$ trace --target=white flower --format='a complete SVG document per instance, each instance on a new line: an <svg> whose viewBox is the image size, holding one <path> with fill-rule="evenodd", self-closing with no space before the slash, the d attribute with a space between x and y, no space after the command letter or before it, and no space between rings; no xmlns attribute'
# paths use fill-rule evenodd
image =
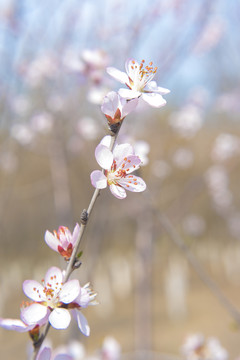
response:
<svg viewBox="0 0 240 360"><path fill-rule="evenodd" d="M112 153L109 148L106 144L108 137L104 137L102 141L97 147L95 151L96 160L101 167L105 171L96 170L91 173L91 180L92 184L95 188L102 189L106 188L109 184L110 190L115 197L122 199L126 197L126 193L125 189L134 192L143 192L146 188L146 184L140 177L130 174L134 171L140 168L141 160L138 156L134 155L133 149L131 145L127 144L116 145Z"/></svg>
<svg viewBox="0 0 240 360"><path fill-rule="evenodd" d="M128 87L128 89L121 88L119 91L119 95L124 98L129 99L139 98L140 97L150 105L154 107L160 107L165 105L166 103L162 96L170 92L169 90L161 87L158 87L156 82L151 80L154 78L157 68L152 66L152 62L144 67L144 60L139 64L136 60L132 59L128 59L125 65L126 73L122 72L117 69L112 67L108 67L107 70L108 74Z"/></svg>
<svg viewBox="0 0 240 360"><path fill-rule="evenodd" d="M96 295L91 292L87 285L81 288L78 280L69 280L63 284L63 273L58 267L51 267L47 272L44 279L41 284L34 280L25 280L23 284L23 290L26 296L35 302L34 303L22 310L22 319L26 325L32 325L40 322L47 317L51 325L57 329L66 329L71 321L69 310L71 310L78 323L78 326L82 333L87 336L91 333L86 319L80 312L81 308L84 308L91 304Z"/></svg>

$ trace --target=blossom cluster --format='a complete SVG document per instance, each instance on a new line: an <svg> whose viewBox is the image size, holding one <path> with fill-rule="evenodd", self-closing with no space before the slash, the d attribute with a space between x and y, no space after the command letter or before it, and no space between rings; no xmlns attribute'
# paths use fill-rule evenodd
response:
<svg viewBox="0 0 240 360"><path fill-rule="evenodd" d="M53 250L62 256L68 265L67 270L64 271L55 266L50 267L41 282L34 280L25 280L22 285L23 291L30 301L23 302L20 312L20 319L8 319L0 318L0 327L21 332L29 332L34 344L41 342L46 337L48 325L59 330L68 328L72 316L76 321L79 329L86 336L90 336L90 328L82 310L88 306L97 304L95 300L96 294L90 288L88 283L82 287L77 279L69 280L69 276L76 267L78 258L77 251L82 236L81 227L86 225L86 219L81 221L81 226L77 223L72 233L66 226L60 226L57 231L51 232L47 230L45 234L45 242ZM135 153L133 146L127 143L117 144L116 137L123 121L127 115L134 111L141 99L153 107L161 107L167 103L161 96L167 94L169 90L159 87L153 79L157 70L151 63L145 66L143 61L139 64L136 60L130 59L126 63L126 74L112 67L107 67L107 73L127 86L127 89L120 88L118 92L110 91L103 100L101 109L107 120L111 135L105 136L96 147L95 156L101 170L94 170L90 176L92 185L99 191L109 186L111 193L118 199L126 198L126 190L133 192L142 192L147 188L143 179L135 174L143 164L143 159ZM51 349L45 346L37 353L34 359L41 360L71 360L72 356L65 354L53 355ZM85 70L92 76L92 81L98 83L102 70L102 64L97 72L93 70L97 64L89 62L89 52L83 60Z"/></svg>

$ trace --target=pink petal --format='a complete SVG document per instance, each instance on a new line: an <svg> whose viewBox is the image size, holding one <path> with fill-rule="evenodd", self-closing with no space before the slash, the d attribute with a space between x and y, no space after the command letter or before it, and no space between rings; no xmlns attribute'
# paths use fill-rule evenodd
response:
<svg viewBox="0 0 240 360"><path fill-rule="evenodd" d="M146 86L144 90L146 90L152 92L158 93L162 95L164 95L170 93L170 90L162 87L157 86L157 85L156 81L150 81Z"/></svg>
<svg viewBox="0 0 240 360"><path fill-rule="evenodd" d="M38 355L37 354L36 360L50 360L51 358L51 349L48 347L44 347L42 351L41 349Z"/></svg>
<svg viewBox="0 0 240 360"><path fill-rule="evenodd" d="M80 285L78 280L69 280L63 285L62 289L59 294L59 300L64 303L67 304L71 303L72 301L76 299L80 292Z"/></svg>
<svg viewBox="0 0 240 360"><path fill-rule="evenodd" d="M43 290L44 290L44 287L38 282L34 280L25 280L23 283L23 291L27 297L29 297L31 300L39 302L44 301L46 300L46 296Z"/></svg>
<svg viewBox="0 0 240 360"><path fill-rule="evenodd" d="M38 325L36 324L41 325L44 323L46 323L49 313L50 312L46 306L36 303L33 304L21 310L21 318L23 322L29 325L34 325L32 324Z"/></svg>
<svg viewBox="0 0 240 360"><path fill-rule="evenodd" d="M146 185L144 181L139 177L133 175L129 175L119 180L119 184L127 190L134 192L141 192L145 190L146 189Z"/></svg>
<svg viewBox="0 0 240 360"><path fill-rule="evenodd" d="M110 184L110 190L114 196L118 198L118 199L122 199L126 198L126 194L125 190L121 187L117 185L112 184L111 186Z"/></svg>
<svg viewBox="0 0 240 360"><path fill-rule="evenodd" d="M77 321L78 326L80 330L85 336L89 336L90 334L90 328L88 324L87 320L83 314L78 310L74 309L72 312L74 317Z"/></svg>
<svg viewBox="0 0 240 360"><path fill-rule="evenodd" d="M61 288L63 279L62 271L58 268L56 267L52 267L50 268L49 268L45 276L45 285L50 284L53 290L54 289L56 291Z"/></svg>
<svg viewBox="0 0 240 360"><path fill-rule="evenodd" d="M58 252L58 245L60 245L60 243L58 239L50 232L47 230L45 233L45 241L49 247L53 250Z"/></svg>
<svg viewBox="0 0 240 360"><path fill-rule="evenodd" d="M126 157L125 157L123 161L120 164L119 162L118 168L125 170L127 174L128 174L136 170L140 167L141 161L141 160L138 156L134 155L130 155Z"/></svg>
<svg viewBox="0 0 240 360"><path fill-rule="evenodd" d="M139 91L132 90L130 89L120 88L118 92L120 96L126 99L133 99L138 98L143 94Z"/></svg>
<svg viewBox="0 0 240 360"><path fill-rule="evenodd" d="M118 167L120 162L121 164L123 160L122 159L131 155L134 155L134 150L132 146L130 144L126 143L127 144L122 144L118 145L118 144L116 145L113 151L114 159L117 163L117 167Z"/></svg>
<svg viewBox="0 0 240 360"><path fill-rule="evenodd" d="M113 67L108 67L106 70L108 74L118 81L124 84L128 84L129 80L127 74Z"/></svg>
<svg viewBox="0 0 240 360"><path fill-rule="evenodd" d="M63 354L59 354L55 356L54 359L55 360L73 360L73 357L71 355Z"/></svg>
<svg viewBox="0 0 240 360"><path fill-rule="evenodd" d="M131 79L133 82L137 74L138 77L139 75L139 70L140 66L138 62L134 59L132 58L130 58L126 60L125 64L125 68L128 75Z"/></svg>
<svg viewBox="0 0 240 360"><path fill-rule="evenodd" d="M126 116L134 110L135 110L135 109L138 104L138 97L133 99L132 99L125 102L124 102L122 110L122 118L126 117ZM121 100L125 100L127 99L123 99Z"/></svg>
<svg viewBox="0 0 240 360"><path fill-rule="evenodd" d="M82 287L79 295L75 301L80 307L85 308L89 305L90 300L90 296L88 290L83 287Z"/></svg>
<svg viewBox="0 0 240 360"><path fill-rule="evenodd" d="M29 326L25 324L25 323L18 319L4 319L0 318L0 327L1 327L7 330L11 330L19 332L25 332L30 330L34 327L33 325Z"/></svg>
<svg viewBox="0 0 240 360"><path fill-rule="evenodd" d="M100 143L100 144L104 145L109 148L110 148L111 140L112 142L112 137L109 135L107 135L103 137Z"/></svg>
<svg viewBox="0 0 240 360"><path fill-rule="evenodd" d="M63 308L55 308L51 313L49 317L49 321L53 328L54 327L56 329L65 329L69 326L71 319L71 317L68 310Z"/></svg>
<svg viewBox="0 0 240 360"><path fill-rule="evenodd" d="M72 236L72 245L74 246L78 238L80 230L80 225L77 223L74 229Z"/></svg>
<svg viewBox="0 0 240 360"><path fill-rule="evenodd" d="M109 148L101 144L100 144L96 147L95 152L95 156L98 163L101 167L102 168L107 170L108 168L109 170L113 162L113 155Z"/></svg>
<svg viewBox="0 0 240 360"><path fill-rule="evenodd" d="M113 118L115 113L116 113L116 110L121 107L119 96L115 91L110 91L105 97L103 101L103 103L101 107L101 111L106 115L108 115Z"/></svg>
<svg viewBox="0 0 240 360"><path fill-rule="evenodd" d="M142 98L142 99L150 105L158 108L164 106L166 104L166 100L159 94L155 93L143 93Z"/></svg>
<svg viewBox="0 0 240 360"><path fill-rule="evenodd" d="M90 176L92 185L96 188L99 189L103 189L107 187L107 179L105 175L99 170L96 170L92 172Z"/></svg>

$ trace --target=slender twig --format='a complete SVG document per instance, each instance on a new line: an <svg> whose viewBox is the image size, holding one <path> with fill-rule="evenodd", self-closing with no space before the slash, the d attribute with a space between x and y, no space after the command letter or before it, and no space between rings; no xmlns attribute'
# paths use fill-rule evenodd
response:
<svg viewBox="0 0 240 360"><path fill-rule="evenodd" d="M77 256L82 238L90 216L96 201L100 193L100 189L95 189L91 199L87 210L83 209L81 216L81 220L80 229L77 240L72 253L65 272L63 283L65 283L69 278L71 274L75 269L79 267L81 263L78 262L78 256ZM35 360L37 356L41 346L46 337L51 326L49 322L48 322L41 336L37 342L33 344L34 349L31 360ZM122 124L123 122L119 123L114 132L111 132L111 137L110 150L112 151Z"/></svg>

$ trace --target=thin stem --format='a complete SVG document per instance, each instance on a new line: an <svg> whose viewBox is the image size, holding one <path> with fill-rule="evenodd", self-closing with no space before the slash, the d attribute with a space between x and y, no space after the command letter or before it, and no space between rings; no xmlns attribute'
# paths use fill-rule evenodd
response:
<svg viewBox="0 0 240 360"><path fill-rule="evenodd" d="M77 263L77 255L81 241L82 238L90 216L96 201L100 193L100 189L95 189L91 199L87 210L84 209L81 216L81 222L79 234L77 240L66 269L63 282L64 283L68 280L71 274L80 264L76 265ZM49 331L51 326L49 322L48 322L42 335L39 341L35 344L33 344L34 348L34 351L31 360L35 360L38 354L40 348L47 335L48 331ZM111 140L109 149L112 151L113 148L120 129L122 124L122 121L118 126L116 131L117 132L111 133ZM102 171L104 171L103 168Z"/></svg>

